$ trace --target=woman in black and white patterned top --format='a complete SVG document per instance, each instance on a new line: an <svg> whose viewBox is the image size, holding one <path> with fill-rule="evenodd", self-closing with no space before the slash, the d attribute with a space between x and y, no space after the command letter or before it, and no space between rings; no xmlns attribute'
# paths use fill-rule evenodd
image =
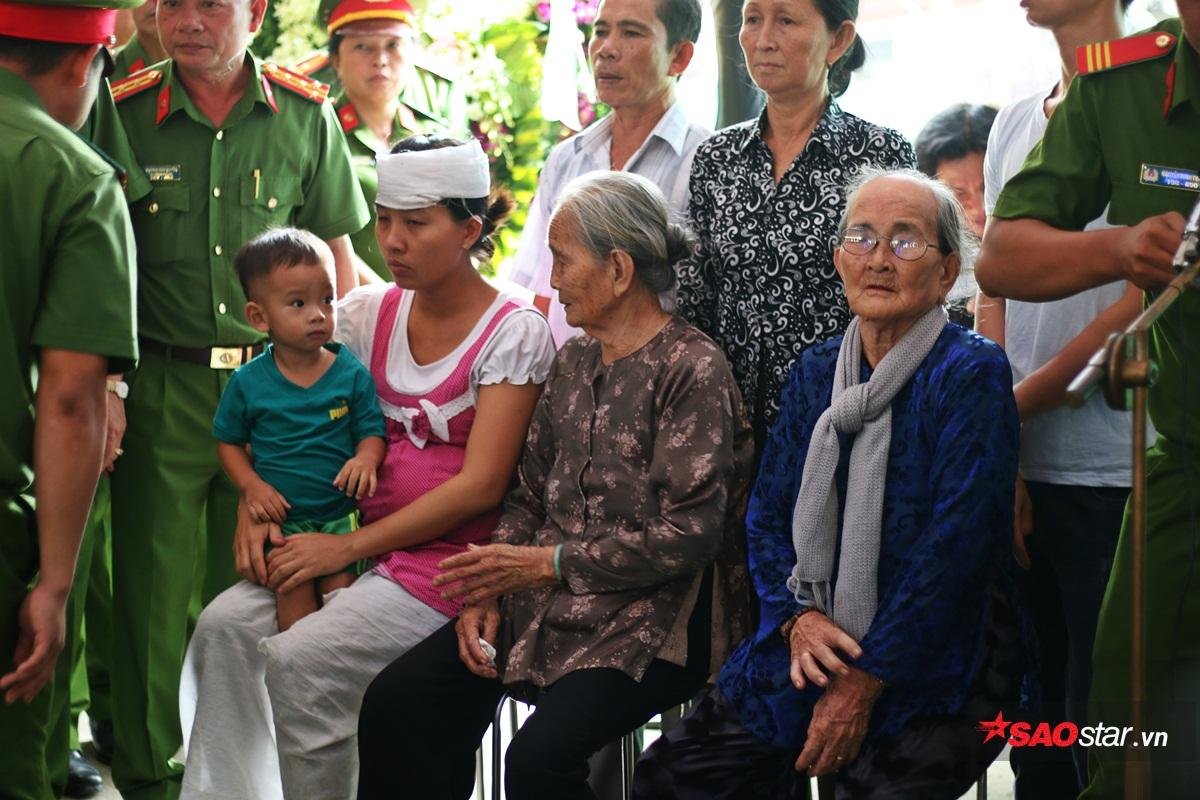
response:
<svg viewBox="0 0 1200 800"><path fill-rule="evenodd" d="M846 90L852 72L865 62L865 49L855 30L858 0L746 0L739 37L752 79L768 95L765 111L756 119L726 128L699 146L690 177L689 219L701 242L696 255L679 265L678 312L713 337L727 354L750 414L759 451L778 410L778 395L793 360L807 347L842 332L851 318L831 258L845 201L841 186L863 166L910 167L915 163L912 148L903 135L841 111L833 99Z"/></svg>

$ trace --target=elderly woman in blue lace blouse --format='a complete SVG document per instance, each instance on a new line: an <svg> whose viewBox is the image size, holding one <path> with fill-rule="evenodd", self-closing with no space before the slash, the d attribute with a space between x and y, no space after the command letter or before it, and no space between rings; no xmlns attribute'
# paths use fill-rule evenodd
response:
<svg viewBox="0 0 1200 800"><path fill-rule="evenodd" d="M852 184L834 258L854 318L845 335L807 349L797 361L783 390L780 415L770 434L746 521L750 568L760 597L761 625L730 657L715 687L684 722L648 751L637 768L636 798L805 798L808 776L834 775L838 797L958 798L1001 751L1003 737L986 742L975 726L1011 708L1018 691L1023 658L1007 577L1018 432L1009 365L997 345L948 321L943 306L971 242L961 210L948 187L913 171L869 171Z"/></svg>

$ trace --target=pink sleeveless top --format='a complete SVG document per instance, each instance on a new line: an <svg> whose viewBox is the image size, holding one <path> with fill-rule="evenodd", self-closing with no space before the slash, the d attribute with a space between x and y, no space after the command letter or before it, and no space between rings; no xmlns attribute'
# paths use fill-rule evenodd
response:
<svg viewBox="0 0 1200 800"><path fill-rule="evenodd" d="M394 286L383 297L375 327L370 368L380 400L400 410L405 421L401 422L385 411L387 430L387 453L379 470L376 495L358 501L365 522L375 521L403 507L460 472L465 458L465 449L476 413L470 390L470 375L475 361L501 321L521 306L510 300L497 310L445 380L425 395L409 395L395 390L388 381L386 370L403 290ZM499 508L479 515L441 537L413 547L396 550L376 559L376 571L397 582L416 598L445 615L453 617L461 610L462 601L443 599L431 583L440 561L466 550L468 543L487 544L500 516Z"/></svg>

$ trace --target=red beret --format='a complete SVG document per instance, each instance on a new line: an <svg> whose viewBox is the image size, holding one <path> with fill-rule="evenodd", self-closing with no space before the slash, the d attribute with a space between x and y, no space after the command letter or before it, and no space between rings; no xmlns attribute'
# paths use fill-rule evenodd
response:
<svg viewBox="0 0 1200 800"><path fill-rule="evenodd" d="M105 7L97 7L95 3L79 0L75 3L26 2L12 2L8 0L0 0L0 35L40 41L76 44L115 44L114 32L116 15L115 6L129 4L118 2L107 2Z"/></svg>
<svg viewBox="0 0 1200 800"><path fill-rule="evenodd" d="M413 9L408 0L343 0L331 3L327 2L322 3L321 11L330 6L326 24L327 33L333 34L345 25L363 20L392 19L409 25L413 24L414 18Z"/></svg>

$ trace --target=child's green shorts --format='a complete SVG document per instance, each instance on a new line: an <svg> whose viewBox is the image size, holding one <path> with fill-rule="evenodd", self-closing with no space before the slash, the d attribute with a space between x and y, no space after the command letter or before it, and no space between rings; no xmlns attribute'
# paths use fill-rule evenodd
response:
<svg viewBox="0 0 1200 800"><path fill-rule="evenodd" d="M330 521L298 520L289 519L281 525L281 530L284 536L304 532L316 532L334 534L345 534L357 530L360 526L358 509L345 516Z"/></svg>
<svg viewBox="0 0 1200 800"><path fill-rule="evenodd" d="M298 520L289 520L281 525L281 532L285 537L296 533L313 532L332 534L346 534L357 530L360 526L360 512L356 509L347 515L330 521ZM347 566L343 571L356 575L361 575L367 562L361 561ZM271 547L268 541L267 550Z"/></svg>

